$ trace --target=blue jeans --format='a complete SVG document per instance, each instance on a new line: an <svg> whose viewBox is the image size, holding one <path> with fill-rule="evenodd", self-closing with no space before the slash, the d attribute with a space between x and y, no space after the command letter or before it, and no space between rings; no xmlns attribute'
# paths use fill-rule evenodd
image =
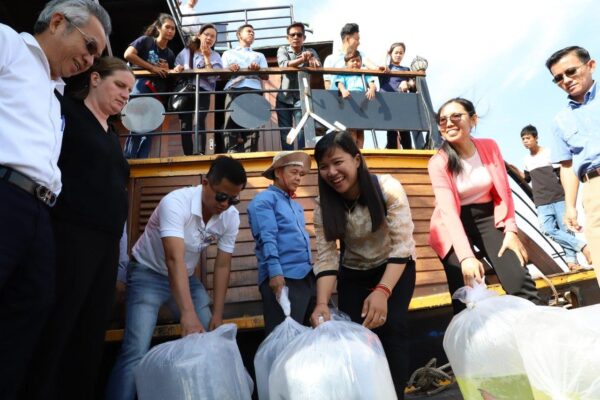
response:
<svg viewBox="0 0 600 400"><path fill-rule="evenodd" d="M130 132L130 136L126 139L124 147L124 155L127 159L148 158L151 148L152 140L152 136L146 136L142 133L134 132ZM131 93L132 95L140 94L153 93L148 86L146 86L147 79L137 79Z"/></svg>
<svg viewBox="0 0 600 400"><path fill-rule="evenodd" d="M107 400L133 400L136 393L135 381L133 371L150 348L153 331L155 327L160 306L173 300L168 277L158 273L135 261L131 261L128 266L127 277L126 321L123 342L116 362L109 379L106 394ZM190 290L195 309L202 324L207 330L211 317L211 312L209 308L210 299L203 285L195 276L191 276L189 280Z"/></svg>
<svg viewBox="0 0 600 400"><path fill-rule="evenodd" d="M286 109L276 111L278 123L278 127L285 127L280 129L281 144L282 150L294 150L294 145L287 144L286 139L291 127L295 126L294 121L298 123L302 117L302 109L294 110L291 108L300 108L301 106L300 100L291 105L276 100L276 108L288 108ZM298 145L298 149L301 149L305 147L304 131L302 129L296 138Z"/></svg>
<svg viewBox="0 0 600 400"><path fill-rule="evenodd" d="M538 213L538 217L543 233L551 238L561 246L565 252L565 258L567 262L577 263L577 259L576 254L582 250L586 243L578 239L575 235L567 229L563 221L565 210L565 201L559 201L550 204L542 205L537 207Z"/></svg>

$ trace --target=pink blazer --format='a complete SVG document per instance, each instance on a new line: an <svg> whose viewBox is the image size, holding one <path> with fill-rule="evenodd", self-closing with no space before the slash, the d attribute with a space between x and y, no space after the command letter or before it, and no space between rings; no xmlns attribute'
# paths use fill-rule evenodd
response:
<svg viewBox="0 0 600 400"><path fill-rule="evenodd" d="M436 204L430 223L429 245L435 250L439 257L444 258L453 247L459 260L475 256L461 221L460 216L461 205L454 178L447 168L447 154L441 150L431 158L428 164L428 170L435 196ZM482 162L491 175L493 186L492 191L495 225L505 231L517 232L514 205L504 162L497 144L491 139L478 139L472 138Z"/></svg>

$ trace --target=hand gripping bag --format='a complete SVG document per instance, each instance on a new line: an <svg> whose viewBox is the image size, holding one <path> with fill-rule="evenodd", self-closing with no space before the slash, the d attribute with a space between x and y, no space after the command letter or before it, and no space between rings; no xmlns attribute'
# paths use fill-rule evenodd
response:
<svg viewBox="0 0 600 400"><path fill-rule="evenodd" d="M354 322L332 319L296 337L276 359L269 375L269 398L273 400L277 399L296 400L344 400L375 399L380 400L397 399L388 364L380 340L373 332Z"/></svg>
<svg viewBox="0 0 600 400"><path fill-rule="evenodd" d="M494 292L487 289L484 282L472 288L468 286L458 289L452 297L466 303L467 308L456 315L449 324L444 337L443 346L465 400L485 398L499 400L532 400L533 396L517 346L514 329L524 312L537 308L532 302L510 295L499 296Z"/></svg>
<svg viewBox="0 0 600 400"><path fill-rule="evenodd" d="M258 349L254 359L255 370L258 395L260 400L269 399L268 379L272 364L280 353L285 349L294 338L302 333L310 330L310 328L300 324L290 317L291 311L291 306L288 295L289 287L284 287L278 299L278 301L281 306L286 317L284 321L277 326L261 344Z"/></svg>
<svg viewBox="0 0 600 400"><path fill-rule="evenodd" d="M253 383L245 368L235 339L237 328L235 324L225 324L210 332L192 334L182 338L156 346L147 353L134 371L139 400L197 400L201 399L220 400L243 400L250 399L253 391Z"/></svg>
<svg viewBox="0 0 600 400"><path fill-rule="evenodd" d="M600 400L600 304L570 310L548 307L538 307L525 314L516 326L517 342L529 380L530 380L535 400Z"/></svg>

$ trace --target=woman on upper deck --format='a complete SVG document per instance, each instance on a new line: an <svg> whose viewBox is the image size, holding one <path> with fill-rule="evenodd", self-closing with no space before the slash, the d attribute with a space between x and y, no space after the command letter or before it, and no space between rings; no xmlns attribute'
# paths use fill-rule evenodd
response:
<svg viewBox="0 0 600 400"><path fill-rule="evenodd" d="M473 285L475 281L480 282L484 276L484 266L475 254L473 246L478 248L482 256L490 262L506 292L539 303L539 297L534 283L526 267L527 253L517 235L514 205L503 158L496 143L490 139L476 139L471 136L471 131L479 121L473 103L463 98L454 98L443 104L437 114L439 129L445 141L441 149L429 161L428 170L437 203L431 219L429 242L443 263L451 294L464 285ZM457 300L453 300L454 313L459 313L465 305Z"/></svg>
<svg viewBox="0 0 600 400"><path fill-rule="evenodd" d="M414 92L417 87L413 78L394 76L382 76L380 79L381 86L380 90L383 92ZM403 42L395 42L390 47L387 53L389 60L388 69L393 72L402 71L410 71L410 68L400 65L403 59L407 48ZM387 149L395 149L399 148L398 140L404 149L408 149L412 148L411 137L410 132L406 132L403 136L396 130L387 131Z"/></svg>
<svg viewBox="0 0 600 400"><path fill-rule="evenodd" d="M222 69L222 61L220 56L213 48L217 38L217 31L215 26L211 24L204 24L199 31L197 35L191 38L187 47L178 54L175 61L176 65L174 71L179 72L190 69L210 70L217 69ZM215 91L216 82L219 76L200 76L198 81L199 85L198 89L199 93L198 106L197 125L199 131L205 131L205 120L208 114L211 94L206 92ZM193 130L193 113L178 114L181 121L181 130L189 133L181 133L182 147L185 155L193 155L193 140L192 133L189 132ZM198 150L200 154L205 153L205 132L200 132L199 137ZM191 76L186 80L192 84L196 83L195 77ZM193 107L184 111L194 111Z"/></svg>
<svg viewBox="0 0 600 400"><path fill-rule="evenodd" d="M156 20L146 29L144 34L132 42L125 51L124 57L130 64L158 75L161 78L144 78L137 78L132 95L139 94L163 92L167 91L168 87L166 78L169 71L175 67L175 56L172 50L168 47L168 43L175 37L176 27L173 17L169 14L161 13ZM125 153L127 158L148 158L151 148L152 138L132 132L125 145Z"/></svg>
<svg viewBox="0 0 600 400"><path fill-rule="evenodd" d="M128 211L127 183L129 176L129 166L122 153L118 136L108 120L111 115L119 114L127 101L136 79L124 61L114 57L97 58L88 74L86 85L72 98L65 96L60 100L64 121L62 147L58 163L62 174L63 188L51 212L56 244L56 299L36 352L22 398L31 399L90 399L95 397L95 385L100 366L105 333L113 305L119 253L119 243Z"/></svg>
<svg viewBox="0 0 600 400"><path fill-rule="evenodd" d="M324 136L317 142L315 153L318 169L319 196L314 211L314 223L317 245L317 258L313 268L317 279L317 304L311 317L312 325L317 325L321 316L325 321L330 319L328 304L337 281L339 309L348 314L354 322L361 323L379 336L386 354L398 398L403 399L409 364L407 317L408 306L415 287L415 242L413 238L413 224L406 194L400 183L390 175L371 175L355 142L347 132L334 132ZM341 258L336 247L336 240L340 240Z"/></svg>

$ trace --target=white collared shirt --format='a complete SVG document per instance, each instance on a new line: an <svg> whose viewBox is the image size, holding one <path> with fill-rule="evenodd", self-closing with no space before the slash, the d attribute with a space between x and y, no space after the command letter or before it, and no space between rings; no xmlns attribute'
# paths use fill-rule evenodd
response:
<svg viewBox="0 0 600 400"><path fill-rule="evenodd" d="M218 248L224 252L233 253L235 243L239 228L239 214L237 209L232 206L219 215L213 215L205 226L202 216L202 185L193 187L182 188L171 192L164 197L152 214L145 228L144 232L133 247L132 254L138 262L161 274L168 276L163 245L161 239L165 237L176 237L184 239L185 245L185 263L187 268L188 276L192 275L200 257L201 252L211 244L216 243Z"/></svg>
<svg viewBox="0 0 600 400"><path fill-rule="evenodd" d="M238 47L232 50L228 50L223 53L222 58L223 68L227 70L231 64L238 64L242 68L246 68L253 62L257 63L261 69L268 68L268 65L265 56L261 53L254 51L250 48ZM232 76L225 86L224 90L231 88L247 88L261 90L262 88L261 81L258 76Z"/></svg>
<svg viewBox="0 0 600 400"><path fill-rule="evenodd" d="M52 80L48 60L34 37L27 33L19 34L6 25L0 23L0 164L14 169L26 175L38 183L47 187L57 194L61 191L61 175L57 163L60 153L64 126L59 102L53 91L64 92L64 83L62 79Z"/></svg>

